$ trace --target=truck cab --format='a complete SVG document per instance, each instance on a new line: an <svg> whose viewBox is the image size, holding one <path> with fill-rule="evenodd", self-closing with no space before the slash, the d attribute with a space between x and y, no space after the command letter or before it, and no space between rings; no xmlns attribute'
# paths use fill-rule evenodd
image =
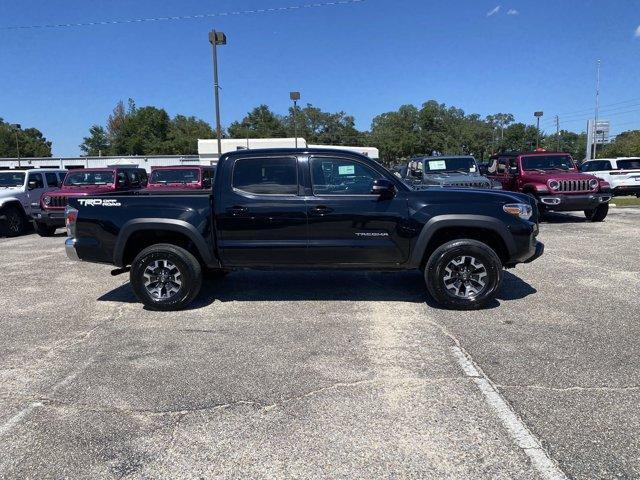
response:
<svg viewBox="0 0 640 480"><path fill-rule="evenodd" d="M64 227L65 223L64 211L69 199L118 192L141 189L147 186L148 176L144 168L130 167L111 167L109 168L94 168L71 170L67 175L59 190L42 194L40 198L40 210L34 217L34 225L37 233L42 236L50 236L54 234L56 229Z"/></svg>

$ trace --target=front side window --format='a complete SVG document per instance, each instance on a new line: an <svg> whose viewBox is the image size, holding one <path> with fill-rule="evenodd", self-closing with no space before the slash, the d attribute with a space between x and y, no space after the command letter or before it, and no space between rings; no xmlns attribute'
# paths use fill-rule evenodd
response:
<svg viewBox="0 0 640 480"><path fill-rule="evenodd" d="M0 172L0 188L19 187L24 185L25 177L25 173L21 172Z"/></svg>
<svg viewBox="0 0 640 480"><path fill-rule="evenodd" d="M113 171L94 171L88 172L78 171L76 172L72 172L67 174L64 185L71 186L105 185L114 183L114 175Z"/></svg>
<svg viewBox="0 0 640 480"><path fill-rule="evenodd" d="M367 195L371 194L374 180L381 179L382 175L365 165L356 161L338 158L326 158L319 157L311 159L311 175L314 195Z"/></svg>
<svg viewBox="0 0 640 480"><path fill-rule="evenodd" d="M249 193L261 195L296 195L298 190L297 171L297 160L294 158L267 158L241 159L237 160L234 166L232 183L234 188Z"/></svg>
<svg viewBox="0 0 640 480"><path fill-rule="evenodd" d="M32 188L39 189L44 188L44 181L43 177L41 173L32 173L30 174L29 175L29 182L35 182L35 186Z"/></svg>
<svg viewBox="0 0 640 480"><path fill-rule="evenodd" d="M59 186L58 176L53 172L49 173L45 173L45 176L48 187L55 187Z"/></svg>

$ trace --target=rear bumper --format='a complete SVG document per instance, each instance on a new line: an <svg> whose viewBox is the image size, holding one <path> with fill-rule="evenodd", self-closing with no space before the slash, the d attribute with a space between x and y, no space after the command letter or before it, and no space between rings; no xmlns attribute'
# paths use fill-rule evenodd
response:
<svg viewBox="0 0 640 480"><path fill-rule="evenodd" d="M591 193L587 194L568 195L564 194L551 194L543 195L538 198L539 205L545 210L550 211L576 211L593 209L604 203L608 203L612 196L610 193Z"/></svg>
<svg viewBox="0 0 640 480"><path fill-rule="evenodd" d="M76 240L73 238L67 238L65 241L65 250L67 257L71 260L76 261L80 261L80 259L75 248Z"/></svg>
<svg viewBox="0 0 640 480"><path fill-rule="evenodd" d="M45 224L48 226L53 227L60 228L65 226L65 210L64 209L60 210L41 210L34 212L33 216L33 220L36 222Z"/></svg>

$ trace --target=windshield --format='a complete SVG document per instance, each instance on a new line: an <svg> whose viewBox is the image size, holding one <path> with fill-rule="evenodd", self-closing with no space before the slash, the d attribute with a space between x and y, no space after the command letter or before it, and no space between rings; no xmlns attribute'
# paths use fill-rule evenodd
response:
<svg viewBox="0 0 640 480"><path fill-rule="evenodd" d="M570 155L537 155L533 156L526 156L522 158L522 166L524 170L560 170L567 171L575 169L573 161Z"/></svg>
<svg viewBox="0 0 640 480"><path fill-rule="evenodd" d="M199 180L199 169L176 169L174 170L166 169L154 170L151 175L151 183L163 184L172 183L182 183L186 184L191 183L197 183Z"/></svg>
<svg viewBox="0 0 640 480"><path fill-rule="evenodd" d="M84 172L80 171L78 172L68 173L65 179L64 185L69 186L103 185L112 184L114 183L114 173L111 171L98 171Z"/></svg>
<svg viewBox="0 0 640 480"><path fill-rule="evenodd" d="M0 172L0 187L16 187L24 185L25 173L21 172Z"/></svg>
<svg viewBox="0 0 640 480"><path fill-rule="evenodd" d="M433 158L425 159L417 164L419 169L422 165L424 169L424 173L438 173L449 172L472 173L477 171L477 166L474 157L446 158L444 157L440 158L437 157Z"/></svg>
<svg viewBox="0 0 640 480"><path fill-rule="evenodd" d="M640 169L640 158L638 159L618 160L617 163L617 168L621 170L634 169Z"/></svg>

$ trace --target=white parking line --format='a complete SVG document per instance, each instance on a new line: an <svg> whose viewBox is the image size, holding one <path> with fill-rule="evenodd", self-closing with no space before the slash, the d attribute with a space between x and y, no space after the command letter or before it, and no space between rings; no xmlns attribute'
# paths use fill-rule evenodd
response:
<svg viewBox="0 0 640 480"><path fill-rule="evenodd" d="M452 352L466 376L472 379L480 391L485 397L487 402L497 415L511 437L530 459L533 466L544 479L553 480L567 480L566 476L552 460L539 442L513 410L487 377L462 350L458 345L450 347Z"/></svg>

